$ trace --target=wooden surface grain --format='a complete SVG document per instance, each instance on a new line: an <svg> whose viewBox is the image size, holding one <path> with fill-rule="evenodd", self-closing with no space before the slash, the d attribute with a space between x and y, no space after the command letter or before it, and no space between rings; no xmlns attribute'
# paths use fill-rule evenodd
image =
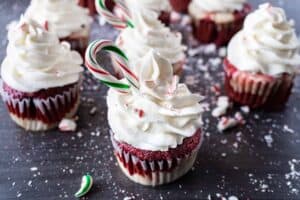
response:
<svg viewBox="0 0 300 200"><path fill-rule="evenodd" d="M84 199L122 199L129 197L148 200L159 199L177 199L181 200L192 199L220 199L224 197L236 196L241 199L300 199L299 193L300 185L299 174L293 172L293 165L296 170L300 170L300 112L300 82L298 78L289 102L284 110L277 112L251 111L250 115L245 115L247 124L222 134L216 131L216 119L212 118L210 112L206 112L204 116L206 139L200 151L194 168L185 176L172 184L155 188L140 186L128 180L119 169L113 156L108 131L105 100L106 88L99 84L86 73L82 102L79 111L78 130L74 133L62 133L56 130L44 133L27 133L15 125L10 119L2 101L0 105L0 199L6 200L11 199L74 199L73 195L79 187L82 175L89 172L94 178L95 183L91 191ZM191 57L183 79L195 92L199 92L207 97L205 101L212 107L215 98L210 89L211 85L222 82L221 65L209 67L208 73L199 69L197 63L200 57L206 64L221 60L216 54ZM5 57L7 40L5 27L10 21L18 19L19 15L25 10L29 0L0 0L0 46L0 61ZM300 1L276 1L271 2L285 7L289 16L295 19L298 31L300 29L300 18L298 12ZM93 26L92 38L100 38L113 39L117 33L109 25L101 26L96 22ZM94 107L98 110L93 116L88 113ZM251 1L255 8L261 0ZM268 138L273 138L273 143L267 143ZM233 114L240 107L236 107L232 110ZM187 28L181 27L182 31Z"/></svg>

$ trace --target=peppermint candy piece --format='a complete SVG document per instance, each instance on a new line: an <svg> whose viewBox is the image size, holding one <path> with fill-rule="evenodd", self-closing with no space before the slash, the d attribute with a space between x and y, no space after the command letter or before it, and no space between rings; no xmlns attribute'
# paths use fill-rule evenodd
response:
<svg viewBox="0 0 300 200"><path fill-rule="evenodd" d="M91 188L93 184L93 180L92 176L88 175L84 175L82 178L81 186L79 190L73 195L78 198L79 198L87 194Z"/></svg>

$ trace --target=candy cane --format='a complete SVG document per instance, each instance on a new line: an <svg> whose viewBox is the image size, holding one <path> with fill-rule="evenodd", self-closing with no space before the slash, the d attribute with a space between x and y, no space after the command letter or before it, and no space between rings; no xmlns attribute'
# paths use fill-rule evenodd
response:
<svg viewBox="0 0 300 200"><path fill-rule="evenodd" d="M139 82L137 76L129 69L128 64L128 59L124 52L117 47L112 41L106 40L96 40L89 45L86 52L85 58L85 62L86 66L91 73L103 83L109 87L116 89L121 92L126 93L133 87L138 90L139 86ZM124 76L127 79L128 83L124 82L124 80L119 80L98 64L97 60L97 53L102 50L112 53Z"/></svg>
<svg viewBox="0 0 300 200"><path fill-rule="evenodd" d="M134 26L130 19L129 14L128 8L125 5L123 1L121 1L113 0L116 2L116 6L120 8L123 12L127 19L124 20L117 16L108 9L105 4L106 0L95 0L95 2L96 8L98 13L105 18L107 22L114 26L116 29L120 29L121 30L126 28L129 27L133 28Z"/></svg>

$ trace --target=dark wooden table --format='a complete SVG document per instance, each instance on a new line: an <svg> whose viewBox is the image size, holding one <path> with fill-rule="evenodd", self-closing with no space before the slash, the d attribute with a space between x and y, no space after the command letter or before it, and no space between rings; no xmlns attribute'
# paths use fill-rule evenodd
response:
<svg viewBox="0 0 300 200"><path fill-rule="evenodd" d="M154 188L141 186L128 180L119 169L113 156L108 133L108 127L106 118L105 87L100 85L86 73L82 103L79 111L78 130L74 133L62 133L57 130L44 133L28 133L17 127L10 119L1 100L0 107L0 199L6 200L11 199L74 199L73 195L80 185L82 175L89 172L94 178L95 183L91 191L84 199L122 199L126 197L149 200L158 199L220 199L226 197L234 196L240 199L299 199L300 175L296 173L300 168L300 116L299 112L300 108L300 83L298 79L291 98L285 109L279 112L251 111L250 115L245 115L247 124L224 133L218 133L216 127L217 120L211 117L210 111L204 114L206 139L200 151L196 164L192 171L178 181L165 186ZM207 96L206 101L212 108L216 97L209 88L214 84L222 82L221 65L213 66L221 60L215 53L207 53L190 59L183 80L187 82L193 90ZM28 0L0 0L0 45L0 60L4 59L7 43L5 26L12 20L16 20L28 4ZM300 7L300 0L286 1L271 1L282 6L287 10L289 17L296 19L296 26L300 31L300 18L297 12ZM108 25L100 26L95 22L92 34L92 38L104 38L113 39L117 33ZM198 68L196 62L202 56L205 63L210 63L207 72ZM95 115L90 115L90 110L94 107L98 108ZM255 6L261 1L250 1ZM270 139L274 139L272 143L267 143ZM235 107L232 112L236 111L239 107Z"/></svg>

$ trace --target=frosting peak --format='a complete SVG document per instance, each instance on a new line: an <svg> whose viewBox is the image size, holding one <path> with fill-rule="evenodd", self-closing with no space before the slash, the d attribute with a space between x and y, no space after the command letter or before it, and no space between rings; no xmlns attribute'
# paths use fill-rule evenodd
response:
<svg viewBox="0 0 300 200"><path fill-rule="evenodd" d="M178 84L178 78L173 76L173 72L171 64L154 51L149 51L140 63L141 69L139 73L140 83L140 90L126 94L122 94L112 89L109 90L107 99L108 107L108 118L110 126L114 134L114 138L119 141L127 143L137 148L154 151L166 151L170 148L175 148L182 143L184 138L193 136L201 126L201 117L202 109L199 103L201 99L200 95L192 94L185 84Z"/></svg>
<svg viewBox="0 0 300 200"><path fill-rule="evenodd" d="M287 18L283 9L276 7L271 6L273 5L267 3L259 6L259 9L247 16L245 21L243 30L238 33L231 41L228 48L228 60L240 70L263 73L270 75L278 75L282 73L294 73L295 69L295 66L300 65L299 46L299 42L292 23Z"/></svg>
<svg viewBox="0 0 300 200"><path fill-rule="evenodd" d="M67 43L60 43L56 35L48 32L43 27L33 20L25 18L21 18L19 24L9 30L8 35L9 43L7 49L7 56L4 60L1 67L1 74L4 81L13 88L23 92L35 92L41 89L45 89L53 87L58 87L77 82L80 76L82 60L78 53L70 50L70 45Z"/></svg>
<svg viewBox="0 0 300 200"><path fill-rule="evenodd" d="M56 33L59 38L63 38L77 32L84 31L89 27L92 22L92 18L90 17L87 9L81 7L77 4L77 0L32 0L28 8L25 13L26 17L33 19L42 24L48 21L49 23L49 30Z"/></svg>

